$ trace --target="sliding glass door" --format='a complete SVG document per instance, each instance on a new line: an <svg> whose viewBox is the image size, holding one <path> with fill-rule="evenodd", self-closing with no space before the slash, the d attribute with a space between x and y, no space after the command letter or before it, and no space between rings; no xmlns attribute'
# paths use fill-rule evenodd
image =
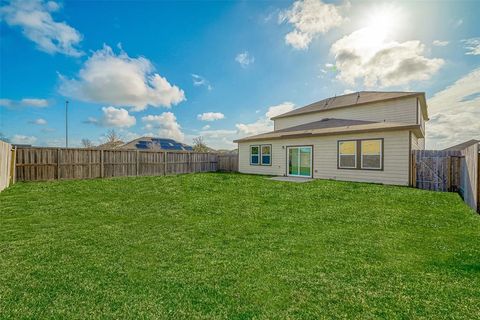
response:
<svg viewBox="0 0 480 320"><path fill-rule="evenodd" d="M312 146L297 146L295 147L287 147L288 163L288 176L311 177L312 175Z"/></svg>

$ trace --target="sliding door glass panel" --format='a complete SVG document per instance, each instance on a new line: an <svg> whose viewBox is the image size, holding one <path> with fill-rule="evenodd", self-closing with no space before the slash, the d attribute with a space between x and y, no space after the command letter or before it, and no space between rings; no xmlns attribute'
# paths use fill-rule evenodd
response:
<svg viewBox="0 0 480 320"><path fill-rule="evenodd" d="M298 148L289 148L289 175L299 175L299 152Z"/></svg>
<svg viewBox="0 0 480 320"><path fill-rule="evenodd" d="M303 148L299 148L300 156L300 170L299 175L304 176L310 176L311 174L311 148L307 147L301 147Z"/></svg>

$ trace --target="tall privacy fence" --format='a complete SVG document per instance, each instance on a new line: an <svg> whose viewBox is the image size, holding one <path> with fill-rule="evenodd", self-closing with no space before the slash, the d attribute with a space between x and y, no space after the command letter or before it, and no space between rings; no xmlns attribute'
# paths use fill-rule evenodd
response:
<svg viewBox="0 0 480 320"><path fill-rule="evenodd" d="M227 155L212 153L202 153L182 151L155 151L121 150L110 150L63 148L18 148L16 152L16 181L36 181L66 179L81 179L138 176L155 176L199 172L226 171L237 171L238 155Z"/></svg>
<svg viewBox="0 0 480 320"><path fill-rule="evenodd" d="M15 151L10 144L0 141L0 192L14 182L14 171Z"/></svg>
<svg viewBox="0 0 480 320"><path fill-rule="evenodd" d="M458 192L470 207L480 212L480 167L479 148L477 143L462 150L456 151L420 150L414 150L412 156L412 162L413 178L412 185L418 188L428 190Z"/></svg>

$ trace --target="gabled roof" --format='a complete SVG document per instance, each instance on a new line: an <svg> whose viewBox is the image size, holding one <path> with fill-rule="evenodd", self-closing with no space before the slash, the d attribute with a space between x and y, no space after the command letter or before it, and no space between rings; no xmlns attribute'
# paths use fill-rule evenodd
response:
<svg viewBox="0 0 480 320"><path fill-rule="evenodd" d="M241 142L276 139L283 139L303 137L308 137L341 134L367 132L402 130L414 130L417 135L422 136L420 125L413 124L386 122L377 122L342 119L336 119L330 118L293 127L252 136L236 140L233 142Z"/></svg>
<svg viewBox="0 0 480 320"><path fill-rule="evenodd" d="M315 129L322 129L339 127L350 126L375 123L374 121L353 120L345 119L325 118L318 121L308 123L283 129L274 131L277 132L284 132L297 131Z"/></svg>
<svg viewBox="0 0 480 320"><path fill-rule="evenodd" d="M428 117L426 109L425 93L421 92L388 92L366 91L358 92L332 97L316 102L301 108L295 109L291 111L272 118L275 119L292 116L317 112L346 107L362 105L364 104L391 100L400 98L413 97L417 96L421 98L421 102L425 107L421 109L426 119Z"/></svg>
<svg viewBox="0 0 480 320"><path fill-rule="evenodd" d="M462 150L470 146L475 144L480 143L480 140L472 139L467 141L450 147L443 150L444 151L457 151Z"/></svg>
<svg viewBox="0 0 480 320"><path fill-rule="evenodd" d="M101 144L94 148L99 149L118 149L124 145L124 142L120 140L115 140L117 141L111 141Z"/></svg>

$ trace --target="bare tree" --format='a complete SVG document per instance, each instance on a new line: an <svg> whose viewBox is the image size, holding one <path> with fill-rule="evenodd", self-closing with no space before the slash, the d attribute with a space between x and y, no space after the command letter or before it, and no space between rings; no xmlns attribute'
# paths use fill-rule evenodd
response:
<svg viewBox="0 0 480 320"><path fill-rule="evenodd" d="M82 138L81 143L84 148L90 148L94 147L94 145L92 141L88 139L83 139Z"/></svg>
<svg viewBox="0 0 480 320"><path fill-rule="evenodd" d="M114 129L110 129L106 134L107 142L114 142L121 141L121 139L119 135Z"/></svg>
<svg viewBox="0 0 480 320"><path fill-rule="evenodd" d="M193 139L193 145L194 143L193 150L196 152L207 152L211 149L205 144L203 137L201 136L200 136Z"/></svg>

